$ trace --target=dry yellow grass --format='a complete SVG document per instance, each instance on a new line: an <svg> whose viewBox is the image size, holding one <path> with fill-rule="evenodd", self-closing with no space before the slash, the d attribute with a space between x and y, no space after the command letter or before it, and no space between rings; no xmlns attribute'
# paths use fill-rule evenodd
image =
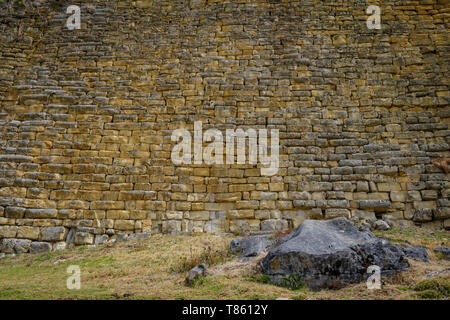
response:
<svg viewBox="0 0 450 320"><path fill-rule="evenodd" d="M200 299L275 299L280 297L295 299L413 299L424 298L414 289L415 285L426 279L425 274L434 271L450 269L450 263L438 257L430 249L431 263L425 263L411 260L411 270L385 280L381 290L368 290L364 283L354 285L338 290L327 290L312 292L307 289L291 290L258 281L258 259L245 263L228 256L228 248L233 236L187 235L154 235L150 239L105 245L95 248L82 248L37 255L23 255L10 258L0 259L0 299ZM408 241L412 243L426 245L431 248L448 243L448 232L429 233L416 228L405 230L394 230L379 234L397 242ZM209 276L193 287L188 287L183 284L188 268L203 262L209 264ZM66 272L68 265L79 265L81 269L81 290L67 290L66 279L70 276ZM440 276L439 281L449 281L450 274ZM449 299L444 296L438 298Z"/></svg>

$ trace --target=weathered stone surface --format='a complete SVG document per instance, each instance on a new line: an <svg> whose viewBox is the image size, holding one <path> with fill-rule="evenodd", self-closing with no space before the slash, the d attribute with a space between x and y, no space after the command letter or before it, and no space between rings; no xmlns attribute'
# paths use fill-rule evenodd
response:
<svg viewBox="0 0 450 320"><path fill-rule="evenodd" d="M14 207L10 206L12 207L7 207L5 212L5 216L9 218L15 218L20 219L24 217L25 212L25 208L19 207Z"/></svg>
<svg viewBox="0 0 450 320"><path fill-rule="evenodd" d="M360 200L359 203L359 207L362 209L384 209L389 207L391 203L389 202L391 201L383 200Z"/></svg>
<svg viewBox="0 0 450 320"><path fill-rule="evenodd" d="M21 238L33 240L38 240L39 238L40 232L40 228L37 227L21 226L17 228L17 238Z"/></svg>
<svg viewBox="0 0 450 320"><path fill-rule="evenodd" d="M415 210L413 217L413 221L418 222L428 222L433 220L433 211L432 209L424 208L423 209L419 209Z"/></svg>
<svg viewBox="0 0 450 320"><path fill-rule="evenodd" d="M274 231L283 230L287 229L288 225L287 221L274 219L269 219L271 220L265 220L261 222L261 230L264 231Z"/></svg>
<svg viewBox="0 0 450 320"><path fill-rule="evenodd" d="M450 247L438 247L434 249L434 252L441 254L442 254L443 258L447 260L450 260Z"/></svg>
<svg viewBox="0 0 450 320"><path fill-rule="evenodd" d="M121 233L118 233L112 237L113 240L117 242L123 242L128 240L128 235L125 233L119 232Z"/></svg>
<svg viewBox="0 0 450 320"><path fill-rule="evenodd" d="M450 273L450 269L446 269L448 270L442 270L427 272L425 276L427 279L431 279L437 277L441 277L449 274Z"/></svg>
<svg viewBox="0 0 450 320"><path fill-rule="evenodd" d="M401 245L403 246L399 246L403 251L408 258L411 258L423 261L424 262L429 262L429 257L427 251L422 247L411 247L405 246Z"/></svg>
<svg viewBox="0 0 450 320"><path fill-rule="evenodd" d="M186 285L190 286L194 284L196 280L202 277L206 276L207 272L207 268L205 264L200 264L189 271L188 275L185 280Z"/></svg>
<svg viewBox="0 0 450 320"><path fill-rule="evenodd" d="M34 254L48 252L52 250L52 246L50 243L46 242L32 242L30 248L30 253L36 253Z"/></svg>
<svg viewBox="0 0 450 320"><path fill-rule="evenodd" d="M31 240L19 239L4 239L2 240L1 241L0 252L7 253L25 253L29 251L31 243Z"/></svg>
<svg viewBox="0 0 450 320"><path fill-rule="evenodd" d="M48 208L49 209L43 208L44 209L38 208L40 209L26 209L25 212L25 218L36 219L55 218L57 217L57 210Z"/></svg>
<svg viewBox="0 0 450 320"><path fill-rule="evenodd" d="M389 230L390 228L389 224L386 221L382 220L376 220L374 224L375 229L378 230L383 230L381 231Z"/></svg>
<svg viewBox="0 0 450 320"><path fill-rule="evenodd" d="M102 235L96 235L95 238L95 244L98 245L103 244L107 242L109 238L108 235L104 234Z"/></svg>
<svg viewBox="0 0 450 320"><path fill-rule="evenodd" d="M3 238L12 238L16 237L18 228L17 226L0 226L0 239Z"/></svg>
<svg viewBox="0 0 450 320"><path fill-rule="evenodd" d="M66 235L67 235L67 229L63 227L46 227L41 229L41 240L45 242L51 242L62 241L64 240Z"/></svg>
<svg viewBox="0 0 450 320"><path fill-rule="evenodd" d="M75 238L76 230L75 228L71 228L68 232L66 238L66 243L71 244L75 242Z"/></svg>
<svg viewBox="0 0 450 320"><path fill-rule="evenodd" d="M68 244L66 242L62 241L54 243L52 245L52 251L65 250L68 246Z"/></svg>
<svg viewBox="0 0 450 320"><path fill-rule="evenodd" d="M276 242L274 238L268 235L261 236L254 236L246 238L232 240L230 244L230 252L239 256L240 257L255 257L267 251L273 247Z"/></svg>
<svg viewBox="0 0 450 320"><path fill-rule="evenodd" d="M88 245L93 244L94 240L94 238L93 234L85 232L76 232L75 234L74 243L77 245Z"/></svg>
<svg viewBox="0 0 450 320"><path fill-rule="evenodd" d="M115 220L114 228L118 230L131 231L135 229L135 221L131 220L117 220L116 222Z"/></svg>
<svg viewBox="0 0 450 320"><path fill-rule="evenodd" d="M299 275L302 280L312 289L329 288L343 286L347 284L360 282L367 278L367 266L376 265L380 267L382 274L388 275L409 269L409 263L401 248L377 238L368 231L362 232L357 229L346 218L337 218L329 221L322 221L308 220L302 223L299 227L286 237L280 245L269 251L268 255L261 261L263 272L273 278L274 282L280 282L284 278L293 274Z"/></svg>
<svg viewBox="0 0 450 320"><path fill-rule="evenodd" d="M129 241L141 239L146 239L150 238L151 234L149 233L143 232L145 233L134 233L127 237L127 241Z"/></svg>
<svg viewBox="0 0 450 320"><path fill-rule="evenodd" d="M446 206L448 207L439 207L434 210L433 211L433 218L437 219L438 220L442 219L446 219L450 218L450 207Z"/></svg>

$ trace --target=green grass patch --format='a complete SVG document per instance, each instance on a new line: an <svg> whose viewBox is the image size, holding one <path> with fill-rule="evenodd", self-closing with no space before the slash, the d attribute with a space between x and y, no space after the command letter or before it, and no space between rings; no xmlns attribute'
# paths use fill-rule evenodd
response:
<svg viewBox="0 0 450 320"><path fill-rule="evenodd" d="M274 284L269 276L261 274L257 274L259 275L254 275L249 278L250 281L252 281L263 284L269 284L273 285Z"/></svg>
<svg viewBox="0 0 450 320"><path fill-rule="evenodd" d="M418 292L418 296L425 299L437 299L445 297L445 298L449 297L450 293L450 280L445 279L441 278L431 279L422 281L415 285L413 289Z"/></svg>

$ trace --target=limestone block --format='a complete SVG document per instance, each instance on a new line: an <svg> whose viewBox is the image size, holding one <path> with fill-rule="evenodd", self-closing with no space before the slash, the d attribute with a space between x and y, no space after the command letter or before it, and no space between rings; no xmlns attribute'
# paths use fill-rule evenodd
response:
<svg viewBox="0 0 450 320"><path fill-rule="evenodd" d="M59 226L61 227L45 227L41 229L41 231L40 240L46 242L53 242L62 241L64 240L66 235L67 235L67 230L65 227Z"/></svg>

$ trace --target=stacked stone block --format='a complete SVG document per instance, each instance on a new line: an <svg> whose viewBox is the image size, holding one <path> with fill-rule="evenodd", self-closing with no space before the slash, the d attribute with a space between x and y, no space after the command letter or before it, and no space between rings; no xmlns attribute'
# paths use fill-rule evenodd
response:
<svg viewBox="0 0 450 320"><path fill-rule="evenodd" d="M42 3L38 9L1 11L0 22L0 236L2 252L39 252L73 245L86 245L158 232L204 232L211 233L280 230L296 226L306 219L326 219L342 216L361 221L386 217L405 224L422 224L450 228L449 175L429 161L434 158L449 158L449 8L445 1L370 1L382 9L382 30L368 30L366 24L366 1L272 1L266 0L218 1L79 1L82 17L81 30L68 30L66 25L68 1ZM276 176L262 176L258 165L174 165L170 157L174 142L170 139L172 131L179 128L193 129L193 121L202 121L205 129L267 128L280 130L280 167Z"/></svg>

